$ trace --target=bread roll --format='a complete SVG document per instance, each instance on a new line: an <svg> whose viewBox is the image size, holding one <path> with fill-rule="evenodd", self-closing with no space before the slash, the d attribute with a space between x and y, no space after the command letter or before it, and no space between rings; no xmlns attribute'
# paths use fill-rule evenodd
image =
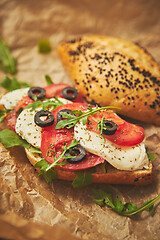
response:
<svg viewBox="0 0 160 240"><path fill-rule="evenodd" d="M116 112L125 116L145 122L160 125L160 67L145 49L133 43L117 38L106 36L86 36L70 41L63 42L59 45L58 49L60 56L74 83L76 88L83 94L88 102L98 104L101 106L113 106L120 107L122 110L116 110Z"/></svg>
<svg viewBox="0 0 160 240"><path fill-rule="evenodd" d="M108 163L107 162L106 168L107 172L103 173L101 168L99 167L101 164L100 165L96 167L96 173L92 173L92 182L95 183L100 183L119 184L132 185L136 185L140 186L150 184L154 179L154 170L151 160L149 163L149 167L150 168L146 169L131 171L127 171L119 170L113 167ZM55 170L57 174L57 178L61 180L72 181L74 180L77 175L76 175L74 171L63 170L56 168L53 169ZM35 166L36 163L42 159L39 154L35 154L31 153L28 149L25 149L25 150L27 157L32 165Z"/></svg>

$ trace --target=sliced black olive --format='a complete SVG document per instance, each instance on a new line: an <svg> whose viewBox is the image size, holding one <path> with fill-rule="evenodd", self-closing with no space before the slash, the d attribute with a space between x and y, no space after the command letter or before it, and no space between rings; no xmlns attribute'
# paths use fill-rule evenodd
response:
<svg viewBox="0 0 160 240"><path fill-rule="evenodd" d="M69 157L71 156L75 156L76 153L76 157L74 158L67 158L67 161L70 163L74 164L78 163L82 161L86 154L86 152L85 148L84 148L80 145L79 144L77 145L76 146L72 148L72 152L68 151L65 153L65 156Z"/></svg>
<svg viewBox="0 0 160 240"><path fill-rule="evenodd" d="M28 96L32 99L34 99L36 96L39 100L40 99L44 98L46 94L46 90L44 88L38 87L31 87L28 92Z"/></svg>
<svg viewBox="0 0 160 240"><path fill-rule="evenodd" d="M72 87L67 87L63 89L62 92L63 97L69 100L73 100L78 96L78 92L77 89L76 89Z"/></svg>
<svg viewBox="0 0 160 240"><path fill-rule="evenodd" d="M58 123L61 119L62 121L62 115L60 113L64 112L69 114L73 115L73 112L69 109L64 109L60 110L57 114L57 121Z"/></svg>
<svg viewBox="0 0 160 240"><path fill-rule="evenodd" d="M51 126L54 122L54 117L52 113L50 111L46 110L42 110L38 112L37 112L34 117L34 121L38 126L42 127L46 127ZM43 120L42 121L41 117L45 117L46 115L47 119Z"/></svg>
<svg viewBox="0 0 160 240"><path fill-rule="evenodd" d="M102 134L107 135L113 135L116 131L118 127L117 124L112 121L106 120L103 121L104 125L102 132Z"/></svg>

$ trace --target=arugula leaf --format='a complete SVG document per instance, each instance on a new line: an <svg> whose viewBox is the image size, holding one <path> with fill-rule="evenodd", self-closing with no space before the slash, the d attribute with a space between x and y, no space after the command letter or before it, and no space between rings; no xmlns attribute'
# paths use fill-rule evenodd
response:
<svg viewBox="0 0 160 240"><path fill-rule="evenodd" d="M73 188L82 188L91 184L92 182L92 177L91 172L90 172L86 170L84 171L79 171L75 172L77 175L77 177L73 180L72 184Z"/></svg>
<svg viewBox="0 0 160 240"><path fill-rule="evenodd" d="M30 104L25 107L27 109L31 108L31 112L32 111L41 106L42 106L42 109L45 110L49 107L53 107L53 109L54 109L64 104L60 101L60 100L55 97L53 98L56 100L44 99L44 101L41 101L37 99L34 100L36 101Z"/></svg>
<svg viewBox="0 0 160 240"><path fill-rule="evenodd" d="M49 75L45 75L45 78L48 86L49 85L54 84L54 83Z"/></svg>
<svg viewBox="0 0 160 240"><path fill-rule="evenodd" d="M0 110L0 123L3 122L4 119L6 114L8 111L9 110Z"/></svg>
<svg viewBox="0 0 160 240"><path fill-rule="evenodd" d="M156 159L156 155L152 153L147 153L148 159L152 161L154 161Z"/></svg>
<svg viewBox="0 0 160 240"><path fill-rule="evenodd" d="M101 206L104 206L106 204L112 208L116 208L115 207L113 203L112 196L110 192L111 191L106 191L106 192L100 189L96 190L95 188L93 191L95 198L93 201L97 204Z"/></svg>
<svg viewBox="0 0 160 240"><path fill-rule="evenodd" d="M116 212L121 215L126 216L132 216L132 215L140 213L145 210L149 210L150 213L153 213L153 209L155 202L159 200L160 198L160 194L156 197L151 200L146 201L142 206L138 207L133 203L127 203L123 204L118 196L116 200L113 199L111 193L107 191L104 191L100 189L96 190L93 190L94 196L95 197L93 201L97 204L101 206L107 205L108 206L112 208L112 210Z"/></svg>
<svg viewBox="0 0 160 240"><path fill-rule="evenodd" d="M43 176L47 182L51 182L53 179L57 178L57 174L56 173L53 169L56 165L60 165L60 166L65 164L67 163L58 163L58 161L62 158L68 158L66 157L65 156L66 151L67 151L72 148L78 144L78 141L76 140L72 140L71 144L67 147L66 144L64 145L63 152L57 159L55 156L55 161L51 164L50 164L44 159L43 159L35 164L36 169L37 168L41 168L40 169L39 175L43 175Z"/></svg>
<svg viewBox="0 0 160 240"><path fill-rule="evenodd" d="M70 149L77 145L77 144L80 142L76 140L72 140L71 144L67 147L67 144L65 143L64 142L64 146L62 154L58 157L55 157L54 160L55 161L51 164L44 164L43 169L44 172L47 172L51 169L57 165L59 165L61 166L67 163L59 163L59 160L63 158L64 159L68 158L67 157L66 155L65 157L65 153Z"/></svg>
<svg viewBox="0 0 160 240"><path fill-rule="evenodd" d="M20 137L14 132L13 131L8 129L3 129L5 130L0 131L0 140L5 147L8 148L15 146L21 146L27 148L31 147L30 146L30 144L26 141L24 140Z"/></svg>
<svg viewBox="0 0 160 240"><path fill-rule="evenodd" d="M146 147L146 152L149 160L154 161L156 159L156 155L152 153L148 153L148 147Z"/></svg>
<svg viewBox="0 0 160 240"><path fill-rule="evenodd" d="M119 213L123 212L124 210L124 205L120 199L118 195L117 198L117 199L113 201L114 205L114 210L118 212Z"/></svg>
<svg viewBox="0 0 160 240"><path fill-rule="evenodd" d="M58 122L55 128L56 129L66 128L70 128L72 127L78 122L82 119L83 124L86 124L87 117L90 115L93 115L99 111L100 111L113 108L114 110L114 108L119 109L116 107L108 106L106 107L94 108L88 107L88 111L87 112L77 111L73 111L72 110L73 114L69 114L64 112L61 113L62 117L65 118L65 119ZM77 114L78 114L78 116L74 115Z"/></svg>
<svg viewBox="0 0 160 240"><path fill-rule="evenodd" d="M34 153L41 154L41 150L32 146L31 146L29 150L30 150L31 153Z"/></svg>
<svg viewBox="0 0 160 240"><path fill-rule="evenodd" d="M3 39L0 39L0 69L1 69L7 73L14 74L17 72L17 63L16 59L11 56L10 50L8 46L1 40Z"/></svg>
<svg viewBox="0 0 160 240"><path fill-rule="evenodd" d="M29 87L29 86L28 84L24 82L19 82L14 76L12 79L7 76L0 82L0 85L4 88L9 91L11 91L25 87Z"/></svg>
<svg viewBox="0 0 160 240"><path fill-rule="evenodd" d="M38 43L38 49L40 53L47 53L51 52L51 50L50 41L47 39L40 39Z"/></svg>
<svg viewBox="0 0 160 240"><path fill-rule="evenodd" d="M35 165L36 168L40 168L39 175L42 175L46 181L48 183L49 183L53 180L57 178L57 174L53 169L49 169L47 172L46 169L50 165L45 159L41 159L43 160L38 161Z"/></svg>

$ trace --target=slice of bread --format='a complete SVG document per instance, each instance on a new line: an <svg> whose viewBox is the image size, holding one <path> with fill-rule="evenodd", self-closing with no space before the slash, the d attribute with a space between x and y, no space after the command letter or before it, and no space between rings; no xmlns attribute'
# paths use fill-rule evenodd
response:
<svg viewBox="0 0 160 240"><path fill-rule="evenodd" d="M64 65L68 71L75 86L90 103L96 103L102 106L107 106L107 105L119 107L122 109L114 111L128 117L148 123L152 123L160 126L160 67L148 52L143 48L133 43L117 38L106 36L85 36L71 41L66 41L61 43L58 48L61 59Z"/></svg>
<svg viewBox="0 0 160 240"><path fill-rule="evenodd" d="M106 170L108 171L104 174L101 167L100 169L100 165L96 168L96 172L92 174L92 179L93 183L102 183L115 184L140 185L138 186L150 184L153 181L154 177L154 169L152 164L150 160L149 165L149 169L138 170L134 171L125 171L119 170L113 167L109 164L106 165ZM56 171L58 178L59 179L69 181L73 181L77 175L72 171L68 171L59 169L54 167L54 171ZM25 150L27 157L32 165L35 166L36 163L42 159L40 155L31 153L28 149L25 149Z"/></svg>

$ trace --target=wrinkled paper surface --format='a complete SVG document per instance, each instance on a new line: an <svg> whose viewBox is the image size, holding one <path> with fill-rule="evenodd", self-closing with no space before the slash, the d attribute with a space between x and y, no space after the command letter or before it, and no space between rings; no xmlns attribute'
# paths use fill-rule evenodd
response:
<svg viewBox="0 0 160 240"><path fill-rule="evenodd" d="M146 211L141 214L130 218L120 216L112 211L108 208L102 208L93 203L93 188L112 189L125 202L133 202L140 205L146 201L155 197L160 193L160 128L152 125L141 124L145 129L146 136L145 140L149 150L157 155L157 159L153 162L155 169L156 177L154 182L150 185L144 187L115 185L95 184L83 189L73 189L71 183L57 180L50 184L46 183L43 178L40 178L28 161L22 148L17 147L8 151L0 143L0 237L12 239L85 239L89 240L94 239L108 240L135 239L147 239L158 240L160 236L160 204L156 205L154 215L150 216ZM148 50L159 63L160 59L160 4L159 0L149 1L138 0L134 1L119 0L109 1L84 0L80 1L68 0L55 1L49 0L44 1L28 0L15 0L11 1L5 0L0 0L0 35L5 42L11 47L12 54L18 60L18 71L16 75L17 79L21 81L25 81L32 85L45 86L45 75L49 74L55 83L72 83L63 66L57 53L57 46L60 41L70 39L78 35L89 34L109 35L118 37L137 42ZM38 51L38 40L45 38L49 39L53 50L48 54L40 54ZM0 81L6 74L0 71ZM5 127L4 123L0 125L0 130ZM1 95L5 91L0 88Z"/></svg>

